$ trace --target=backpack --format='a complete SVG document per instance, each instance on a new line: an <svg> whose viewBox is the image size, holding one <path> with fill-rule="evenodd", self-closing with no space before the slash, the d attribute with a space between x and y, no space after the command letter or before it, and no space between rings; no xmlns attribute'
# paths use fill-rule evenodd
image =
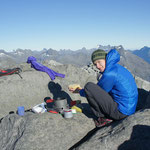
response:
<svg viewBox="0 0 150 150"><path fill-rule="evenodd" d="M14 69L1 70L0 68L0 77L3 76L15 74L17 74L21 77L19 78L22 78L20 74L18 74L22 71L21 68L12 68Z"/></svg>

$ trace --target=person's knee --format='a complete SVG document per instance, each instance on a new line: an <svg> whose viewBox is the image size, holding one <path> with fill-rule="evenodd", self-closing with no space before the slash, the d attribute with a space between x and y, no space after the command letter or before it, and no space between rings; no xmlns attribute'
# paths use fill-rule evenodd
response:
<svg viewBox="0 0 150 150"><path fill-rule="evenodd" d="M89 90L93 87L94 83L90 82L88 82L84 87L84 89Z"/></svg>

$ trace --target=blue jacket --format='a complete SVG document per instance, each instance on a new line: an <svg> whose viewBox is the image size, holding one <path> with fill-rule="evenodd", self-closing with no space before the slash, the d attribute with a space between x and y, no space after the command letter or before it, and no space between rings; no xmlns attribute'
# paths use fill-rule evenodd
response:
<svg viewBox="0 0 150 150"><path fill-rule="evenodd" d="M39 71L45 72L49 75L52 80L56 79L55 78L55 76L58 76L63 78L66 76L64 74L58 73L47 67L37 62L35 57L31 56L29 56L27 60L27 63L31 63L31 67Z"/></svg>
<svg viewBox="0 0 150 150"><path fill-rule="evenodd" d="M118 103L118 110L122 113L126 115L130 115L134 113L135 112L138 98L138 93L136 84L134 79L130 72L125 68L117 63L120 61L120 56L118 52L114 49L113 49L111 50L110 50L106 57L106 67L103 73L101 78L98 82L97 84L103 89L110 94L114 101ZM85 96L85 94L84 90L81 90L80 93L81 96Z"/></svg>

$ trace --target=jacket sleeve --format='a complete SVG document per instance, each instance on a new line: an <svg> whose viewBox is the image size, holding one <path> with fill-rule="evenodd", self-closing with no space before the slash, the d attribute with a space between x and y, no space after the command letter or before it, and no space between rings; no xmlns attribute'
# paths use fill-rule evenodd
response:
<svg viewBox="0 0 150 150"><path fill-rule="evenodd" d="M97 84L98 85L107 92L109 93L112 89L116 81L115 80L115 74L111 72L105 74L104 73L102 77Z"/></svg>
<svg viewBox="0 0 150 150"><path fill-rule="evenodd" d="M86 97L84 89L81 89L79 93L81 95L79 96Z"/></svg>

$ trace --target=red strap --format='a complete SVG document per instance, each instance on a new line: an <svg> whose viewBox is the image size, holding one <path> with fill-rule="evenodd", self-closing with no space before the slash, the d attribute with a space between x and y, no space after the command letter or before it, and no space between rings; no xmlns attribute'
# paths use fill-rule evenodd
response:
<svg viewBox="0 0 150 150"><path fill-rule="evenodd" d="M5 73L8 71L2 70L0 68L0 72Z"/></svg>
<svg viewBox="0 0 150 150"><path fill-rule="evenodd" d="M2 72L5 73L7 74L5 74L1 75L3 76L12 74L17 71L15 69L14 71L7 73L6 73L7 71Z"/></svg>
<svg viewBox="0 0 150 150"><path fill-rule="evenodd" d="M76 105L76 101L71 101L70 105L72 106Z"/></svg>
<svg viewBox="0 0 150 150"><path fill-rule="evenodd" d="M46 100L46 103L50 103L54 101L53 99L50 99Z"/></svg>
<svg viewBox="0 0 150 150"><path fill-rule="evenodd" d="M59 112L52 110L48 111L51 113L53 113L57 114Z"/></svg>

